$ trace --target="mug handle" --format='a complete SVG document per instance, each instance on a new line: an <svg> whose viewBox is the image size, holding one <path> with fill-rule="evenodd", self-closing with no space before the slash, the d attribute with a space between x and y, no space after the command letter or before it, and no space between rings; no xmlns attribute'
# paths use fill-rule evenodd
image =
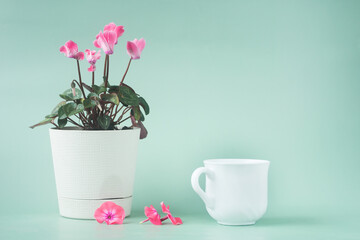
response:
<svg viewBox="0 0 360 240"><path fill-rule="evenodd" d="M202 190L199 184L199 179L200 175L204 173L208 175L210 174L209 170L205 167L198 167L193 173L191 177L191 182L193 190L197 193L204 202L207 208L213 208L213 202L211 198Z"/></svg>

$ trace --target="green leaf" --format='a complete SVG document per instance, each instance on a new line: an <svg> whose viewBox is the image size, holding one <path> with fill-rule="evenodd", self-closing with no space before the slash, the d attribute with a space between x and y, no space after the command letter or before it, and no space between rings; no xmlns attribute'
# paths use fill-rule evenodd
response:
<svg viewBox="0 0 360 240"><path fill-rule="evenodd" d="M75 89L75 96L74 96L71 88L69 89L68 89L61 94L59 96L67 101L76 100L81 98L82 94L80 90L76 88Z"/></svg>
<svg viewBox="0 0 360 240"><path fill-rule="evenodd" d="M117 105L119 104L119 99L117 95L115 94L103 94L102 93L101 98L104 101L111 102Z"/></svg>
<svg viewBox="0 0 360 240"><path fill-rule="evenodd" d="M94 85L92 87L95 93L98 94L102 93L102 92L106 91L105 87L104 86L100 86Z"/></svg>
<svg viewBox="0 0 360 240"><path fill-rule="evenodd" d="M84 111L84 105L82 104L78 104L76 107L75 111L71 114L73 115Z"/></svg>
<svg viewBox="0 0 360 240"><path fill-rule="evenodd" d="M54 118L58 115L56 114L48 114L50 115L46 115L45 118Z"/></svg>
<svg viewBox="0 0 360 240"><path fill-rule="evenodd" d="M140 120L141 116L141 112L139 107L135 107L131 110L134 110L132 112L134 117L137 121Z"/></svg>
<svg viewBox="0 0 360 240"><path fill-rule="evenodd" d="M111 93L118 93L119 91L119 86L113 85L114 86L109 86L109 88L108 92Z"/></svg>
<svg viewBox="0 0 360 240"><path fill-rule="evenodd" d="M66 127L65 126L67 123L67 118L61 119L59 117L58 122L59 129L60 128Z"/></svg>
<svg viewBox="0 0 360 240"><path fill-rule="evenodd" d="M101 115L99 116L98 116L97 120L99 124L102 129L107 130L109 128L111 119L108 115Z"/></svg>
<svg viewBox="0 0 360 240"><path fill-rule="evenodd" d="M140 109L139 107L133 107L135 108L131 109L130 114L132 117L133 115L135 119L139 121L139 120L143 122L144 120L145 122L145 118L144 115Z"/></svg>
<svg viewBox="0 0 360 240"><path fill-rule="evenodd" d="M84 108L92 108L96 106L97 104L95 100L91 99L87 98L89 99L85 99L83 103Z"/></svg>
<svg viewBox="0 0 360 240"><path fill-rule="evenodd" d="M29 127L32 128L32 129L38 126L44 125L49 123L54 119L52 118L45 118L45 119L38 123L32 126Z"/></svg>
<svg viewBox="0 0 360 240"><path fill-rule="evenodd" d="M95 93L92 92L88 94L87 98L91 98L95 100L96 99L100 99L99 95Z"/></svg>
<svg viewBox="0 0 360 240"><path fill-rule="evenodd" d="M62 102L58 103L52 111L51 114L56 114L57 116L59 108L67 103L65 102L67 101L60 101Z"/></svg>
<svg viewBox="0 0 360 240"><path fill-rule="evenodd" d="M52 110L51 114L46 115L45 118L54 118L58 116L58 111L60 108L62 106L66 104L66 101L61 101L61 102L57 104L55 108Z"/></svg>
<svg viewBox="0 0 360 240"><path fill-rule="evenodd" d="M77 107L76 103L72 102L70 102L68 103L62 107L64 111L64 112L66 115L66 116L70 117L69 116L73 115L73 114L75 111Z"/></svg>
<svg viewBox="0 0 360 240"><path fill-rule="evenodd" d="M147 103L144 98L140 97L139 98L139 104L144 110L146 115L148 115L150 113L150 109L148 104Z"/></svg>
<svg viewBox="0 0 360 240"><path fill-rule="evenodd" d="M143 113L140 109L141 114L140 121L143 122L145 121L145 118Z"/></svg>
<svg viewBox="0 0 360 240"><path fill-rule="evenodd" d="M131 88L127 87L122 85L122 86L119 87L119 91L118 93L120 102L121 102L126 105L138 106L140 101L135 92L133 92Z"/></svg>
<svg viewBox="0 0 360 240"><path fill-rule="evenodd" d="M58 117L59 119L63 119L67 117L65 111L64 110L64 106L66 105L62 106L61 106L58 111Z"/></svg>

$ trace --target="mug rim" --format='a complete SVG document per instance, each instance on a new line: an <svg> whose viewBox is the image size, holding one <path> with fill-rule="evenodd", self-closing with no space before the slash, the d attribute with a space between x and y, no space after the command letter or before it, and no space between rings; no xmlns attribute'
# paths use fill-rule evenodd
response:
<svg viewBox="0 0 360 240"><path fill-rule="evenodd" d="M228 158L221 158L217 159L209 159L202 161L205 163L203 164L220 165L248 165L265 164L270 164L270 161L266 160L258 159L246 159Z"/></svg>

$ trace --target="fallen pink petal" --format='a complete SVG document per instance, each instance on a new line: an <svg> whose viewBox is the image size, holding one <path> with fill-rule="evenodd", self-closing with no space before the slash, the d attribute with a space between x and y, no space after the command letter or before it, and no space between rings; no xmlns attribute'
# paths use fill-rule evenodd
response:
<svg viewBox="0 0 360 240"><path fill-rule="evenodd" d="M120 206L110 201L106 201L108 202L105 202L95 211L94 216L97 221L97 222L101 223L105 222L109 225L116 224L122 224L125 217L125 213L124 209Z"/></svg>
<svg viewBox="0 0 360 240"><path fill-rule="evenodd" d="M139 223L143 223L149 221L153 224L156 225L161 225L162 223L160 216L155 208L154 208L152 204L150 207L145 206L144 211L146 217L148 217L147 219Z"/></svg>
<svg viewBox="0 0 360 240"><path fill-rule="evenodd" d="M179 225L183 223L180 217L173 217L169 209L169 206L167 206L163 203L165 202L161 202L162 211L168 215L164 218L165 221L165 218L169 218L172 223L172 224L177 225Z"/></svg>

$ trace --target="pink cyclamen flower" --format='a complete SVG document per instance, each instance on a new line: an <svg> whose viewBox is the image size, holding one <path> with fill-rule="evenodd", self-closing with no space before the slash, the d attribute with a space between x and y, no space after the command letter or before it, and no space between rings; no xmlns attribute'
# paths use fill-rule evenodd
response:
<svg viewBox="0 0 360 240"><path fill-rule="evenodd" d="M163 219L169 218L171 222L175 225L179 225L183 223L182 222L181 218L177 217L174 217L172 216L170 211L169 210L169 206L165 207L167 206L163 203L165 202L161 202L162 211L168 215L164 218Z"/></svg>
<svg viewBox="0 0 360 240"><path fill-rule="evenodd" d="M115 32L117 36L117 40L116 40L115 44L117 44L117 41L120 36L124 33L124 27L122 26L116 26L116 24L112 22L113 23L110 23L104 27L104 32L107 31L111 31Z"/></svg>
<svg viewBox="0 0 360 240"><path fill-rule="evenodd" d="M71 58L73 58L77 60L83 60L84 58L84 53L82 52L78 52L78 47L76 43L70 40L66 42L65 45L60 47L60 52L64 53L66 57Z"/></svg>
<svg viewBox="0 0 360 240"><path fill-rule="evenodd" d="M152 204L150 207L145 206L144 210L145 216L146 214L147 219L139 223L143 223L149 221L153 224L156 225L161 225L162 223L160 216L155 208L154 208Z"/></svg>
<svg viewBox="0 0 360 240"><path fill-rule="evenodd" d="M123 26L117 26L113 23L110 23L104 27L104 32L100 31L93 43L95 47L100 48L108 55L113 54L114 49L114 45L118 44L118 39L124 32Z"/></svg>
<svg viewBox="0 0 360 240"><path fill-rule="evenodd" d="M96 68L95 65L96 61L100 59L101 56L100 51L100 49L98 52L89 50L90 49L87 49L85 50L86 56L87 61L92 65L88 68L89 73L90 72L94 72Z"/></svg>
<svg viewBox="0 0 360 240"><path fill-rule="evenodd" d="M115 224L122 224L125 217L125 213L123 208L120 206L110 201L107 201L102 204L98 209L96 209L94 216L97 221L97 222L102 223L105 221L108 225Z"/></svg>
<svg viewBox="0 0 360 240"><path fill-rule="evenodd" d="M136 39L136 38L132 41L128 41L127 44L127 51L131 58L132 59L139 59L142 51L144 49L145 45L146 44L144 39L142 38L139 40Z"/></svg>

